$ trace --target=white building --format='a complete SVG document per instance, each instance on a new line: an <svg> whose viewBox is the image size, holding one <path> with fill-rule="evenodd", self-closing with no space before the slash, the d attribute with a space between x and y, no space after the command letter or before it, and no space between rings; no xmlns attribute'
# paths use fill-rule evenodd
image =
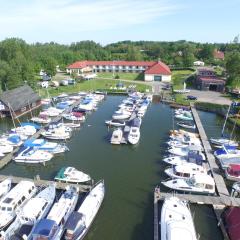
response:
<svg viewBox="0 0 240 240"><path fill-rule="evenodd" d="M198 61L200 60L193 62L193 65L196 66L204 66L205 63L202 61Z"/></svg>
<svg viewBox="0 0 240 240"><path fill-rule="evenodd" d="M144 73L144 81L156 81L171 82L171 71L167 65L160 61L155 62L135 61L79 61L69 65L66 69L67 73L72 74L74 71L77 75L82 76L87 73L108 72L116 73L120 72L139 73Z"/></svg>

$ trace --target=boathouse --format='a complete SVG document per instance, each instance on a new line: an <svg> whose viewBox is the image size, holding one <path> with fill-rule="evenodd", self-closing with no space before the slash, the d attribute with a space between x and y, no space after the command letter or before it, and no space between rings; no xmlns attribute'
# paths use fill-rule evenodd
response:
<svg viewBox="0 0 240 240"><path fill-rule="evenodd" d="M0 113L2 117L7 116L11 116L11 113L14 118L21 116L22 115L23 115L31 110L36 108L40 106L41 104L41 99L39 95L35 92L33 90L30 86L26 85L19 87L12 90L8 90L4 92L0 95Z"/></svg>
<svg viewBox="0 0 240 240"><path fill-rule="evenodd" d="M196 80L195 85L196 83L196 88L200 90L209 91L207 90L214 91L223 92L225 89L225 80L218 77L216 75L213 69L209 68L199 68L197 72Z"/></svg>
<svg viewBox="0 0 240 240"><path fill-rule="evenodd" d="M67 73L71 74L75 73L79 76L83 76L87 72L89 75L89 72L95 73L102 72L109 72L116 73L120 72L137 73L144 73L144 81L156 81L171 82L171 71L168 66L164 63L160 61L77 61L66 68Z"/></svg>

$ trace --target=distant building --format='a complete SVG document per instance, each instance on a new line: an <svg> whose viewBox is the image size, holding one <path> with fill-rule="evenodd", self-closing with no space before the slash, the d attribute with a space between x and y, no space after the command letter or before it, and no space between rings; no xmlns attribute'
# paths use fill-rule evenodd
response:
<svg viewBox="0 0 240 240"><path fill-rule="evenodd" d="M196 85L197 89L202 90L206 90L222 92L225 90L225 80L217 77L213 69L209 68L200 68L199 70L198 68L196 79Z"/></svg>
<svg viewBox="0 0 240 240"><path fill-rule="evenodd" d="M200 60L193 62L193 65L196 66L204 66L206 64L202 61L198 61Z"/></svg>
<svg viewBox="0 0 240 240"><path fill-rule="evenodd" d="M225 55L224 52L220 51L216 49L215 49L213 53L214 59L220 60L224 60Z"/></svg>
<svg viewBox="0 0 240 240"><path fill-rule="evenodd" d="M24 85L24 86L3 92L0 96L0 112L2 116L11 116L11 112L14 118L23 115L28 112L32 109L34 109L40 106L41 104L41 99L39 95L35 92L33 90L30 86L26 85Z"/></svg>
<svg viewBox="0 0 240 240"><path fill-rule="evenodd" d="M79 61L69 65L66 69L67 73L71 74L75 72L79 76L83 76L90 72L94 73L101 72L111 72L116 73L120 72L139 73L144 73L144 81L156 81L171 82L171 71L167 65L160 61L155 62L137 61Z"/></svg>

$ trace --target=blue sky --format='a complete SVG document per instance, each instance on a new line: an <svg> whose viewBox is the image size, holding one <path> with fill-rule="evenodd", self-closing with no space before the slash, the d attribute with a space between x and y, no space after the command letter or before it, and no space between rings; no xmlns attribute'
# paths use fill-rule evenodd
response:
<svg viewBox="0 0 240 240"><path fill-rule="evenodd" d="M1 11L0 18L0 40L10 37L18 37L24 39L29 43L38 42L48 42L53 41L66 44L73 42L84 40L93 40L104 45L110 43L125 40L139 40L170 41L185 40L201 42L228 42L232 41L234 37L240 33L240 0L135 0L8 0L0 0Z"/></svg>

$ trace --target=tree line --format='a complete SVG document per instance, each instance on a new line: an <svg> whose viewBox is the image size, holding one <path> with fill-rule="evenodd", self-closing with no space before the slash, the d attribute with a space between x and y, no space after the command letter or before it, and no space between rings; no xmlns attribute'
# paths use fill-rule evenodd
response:
<svg viewBox="0 0 240 240"><path fill-rule="evenodd" d="M103 46L93 41L85 41L75 42L69 45L64 45L53 42L47 43L43 43L27 44L24 40L16 38L9 38L0 42L0 82L2 90L11 89L23 85L25 82L34 87L36 83L36 77L42 68L48 75L54 76L56 73L56 66L59 65L60 69L64 70L67 65L79 60L108 60L153 61L160 60L173 67L187 67L192 66L194 60L201 60L208 64L226 66L230 83L238 84L240 80L240 44L236 42L225 44L214 44L189 42L184 40L173 42L139 41L124 41L110 44ZM225 52L226 61L220 61L215 59L213 54L215 49Z"/></svg>

